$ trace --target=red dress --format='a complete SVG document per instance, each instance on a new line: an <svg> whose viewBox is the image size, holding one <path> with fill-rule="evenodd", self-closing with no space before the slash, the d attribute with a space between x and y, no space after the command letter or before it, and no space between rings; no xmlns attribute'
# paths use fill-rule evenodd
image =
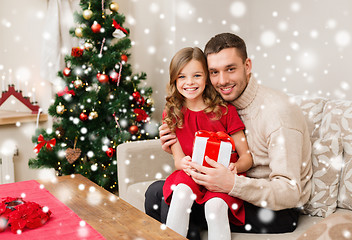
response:
<svg viewBox="0 0 352 240"><path fill-rule="evenodd" d="M236 108L229 104L228 107L228 113L223 115L221 119L217 120L211 120L211 114L207 114L202 111L195 112L188 109L184 109L184 124L182 128L177 128L175 132L179 142L185 155L192 156L192 149L196 131L203 130L216 132L219 131L223 131L230 135L234 134L236 132L244 129L244 125L238 115ZM227 204L229 208L229 218L230 222L236 225L243 225L245 220L245 215L243 203L241 199L236 198L224 193L211 192L202 186L198 184L182 170L175 170L166 180L163 189L164 198L166 203L170 205L173 190L170 188L174 185L181 183L188 185L196 196L196 203L202 204L214 197L218 197L224 200ZM232 154L231 162L237 162L237 154ZM222 111L226 111L224 107Z"/></svg>

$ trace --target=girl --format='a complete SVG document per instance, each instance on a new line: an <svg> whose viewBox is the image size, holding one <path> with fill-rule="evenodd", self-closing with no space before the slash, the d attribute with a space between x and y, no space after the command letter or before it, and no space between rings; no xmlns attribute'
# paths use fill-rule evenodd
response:
<svg viewBox="0 0 352 240"><path fill-rule="evenodd" d="M175 132L178 140L171 148L177 170L167 178L163 188L165 202L170 205L166 225L185 237L188 230L190 211L194 201L198 204L204 204L205 217L208 225L208 239L231 239L230 222L236 225L244 225L244 209L242 200L232 197L227 194L211 192L196 183L183 170L189 167L188 163L191 161L192 147L196 131L200 130L213 131L224 131L234 139L237 154L232 154L230 168L234 173L242 173L248 170L252 165L252 158L243 132L244 126L240 119L234 106L226 104L216 92L209 79L206 58L203 52L198 47L193 48L189 47L177 52L171 61L169 69L170 79L163 118L171 130Z"/></svg>

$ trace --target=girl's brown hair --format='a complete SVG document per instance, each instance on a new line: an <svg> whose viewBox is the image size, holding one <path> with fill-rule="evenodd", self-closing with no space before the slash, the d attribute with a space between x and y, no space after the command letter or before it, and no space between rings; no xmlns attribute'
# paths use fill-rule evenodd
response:
<svg viewBox="0 0 352 240"><path fill-rule="evenodd" d="M169 68L169 72L170 78L169 83L167 87L167 91L168 95L166 98L165 114L164 122L167 123L171 131L174 131L176 127L178 128L182 128L184 122L182 109L183 109L185 101L184 96L179 93L176 86L176 81L181 70L192 60L198 61L202 64L206 79L206 85L202 95L204 101L207 107L204 110L205 113L213 113L212 118L216 120L220 119L223 114L224 114L220 106L225 107L227 113L227 107L224 101L212 85L209 78L208 72L207 61L205 56L202 50L197 47L188 47L182 49L178 51L172 59Z"/></svg>

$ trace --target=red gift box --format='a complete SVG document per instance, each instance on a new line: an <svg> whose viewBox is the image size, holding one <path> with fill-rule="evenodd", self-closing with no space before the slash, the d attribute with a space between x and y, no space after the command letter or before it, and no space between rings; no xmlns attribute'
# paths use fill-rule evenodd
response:
<svg viewBox="0 0 352 240"><path fill-rule="evenodd" d="M207 167L211 167L205 160L205 156L207 156L211 159L216 161L220 163L226 167L229 165L232 153L235 149L235 145L233 139L229 135L224 132L212 132L201 130L195 133L195 137L192 156L192 161Z"/></svg>

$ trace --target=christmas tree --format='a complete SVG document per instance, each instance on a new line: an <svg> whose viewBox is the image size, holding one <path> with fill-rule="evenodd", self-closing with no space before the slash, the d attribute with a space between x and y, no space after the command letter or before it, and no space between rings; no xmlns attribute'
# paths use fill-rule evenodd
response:
<svg viewBox="0 0 352 240"><path fill-rule="evenodd" d="M109 1L81 0L80 5L83 11L74 15L78 26L70 31L73 37L78 37L80 41L79 46L72 48L71 54L65 57L66 67L57 74L65 81L65 88L55 96L55 101L49 108L48 112L54 119L52 129L46 130L40 128L32 139L36 145L35 150L37 154L36 159L29 159L29 167L34 168L54 168L58 175L66 175L78 172L111 192L116 192L118 188L117 177L117 161L115 151L117 146L123 142L153 138L145 129L153 109L152 88L140 88L139 84L146 79L146 73L133 74L128 59L130 55L127 50L131 48L131 42L129 38L129 29L122 27L125 20L124 15L118 12L118 3Z"/></svg>

